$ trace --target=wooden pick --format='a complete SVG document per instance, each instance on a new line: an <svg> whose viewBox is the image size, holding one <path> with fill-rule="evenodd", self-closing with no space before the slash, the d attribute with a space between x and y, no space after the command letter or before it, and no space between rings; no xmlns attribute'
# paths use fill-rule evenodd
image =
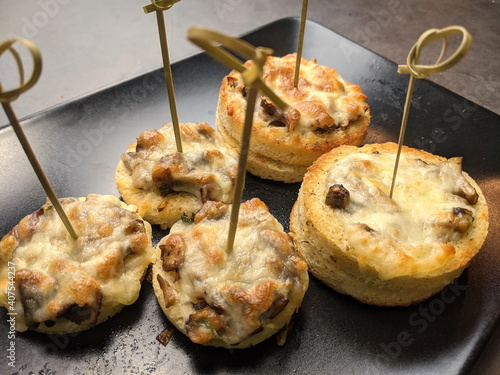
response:
<svg viewBox="0 0 500 375"><path fill-rule="evenodd" d="M299 79L300 71L300 67L302 55L304 35L305 31L305 25L307 17L308 0L303 0L302 8L301 17L300 29L298 39L298 44L296 56L295 72L294 77L294 87L297 88Z"/></svg>
<svg viewBox="0 0 500 375"><path fill-rule="evenodd" d="M398 142L398 146L393 174L390 191L390 198L392 198L394 190L404 136L416 78L424 78L431 74L435 74L443 72L447 70L459 62L468 51L472 42L472 38L469 32L463 26L451 26L441 29L430 29L423 33L412 48L408 56L406 65L398 65L398 73L410 75L402 120ZM418 65L423 47L431 43L440 39L443 41L441 52L436 63L432 65ZM443 61L442 60L446 53L448 45L448 37L457 34L462 34L462 41L458 48L447 60Z"/></svg>
<svg viewBox="0 0 500 375"><path fill-rule="evenodd" d="M170 61L168 47L165 23L163 12L164 11L171 8L175 4L181 0L152 0L152 3L143 7L145 14L155 11L157 20L164 70L165 79L171 115L177 150L179 152L183 152L179 123L176 105L175 95Z"/></svg>
<svg viewBox="0 0 500 375"><path fill-rule="evenodd" d="M41 55L39 50L35 44L28 40L24 39L10 39L0 44L0 55L7 51L11 52L17 65L19 71L20 83L19 87L4 92L0 83L0 99L3 108L38 178L51 202L72 238L76 240L78 237L50 184L32 149L14 112L11 106L11 102L18 98L20 94L26 91L36 83L41 73L42 65ZM28 81L24 83L24 71L21 59L18 53L11 47L15 43L19 43L25 45L31 53L33 60L33 71Z"/></svg>
<svg viewBox="0 0 500 375"><path fill-rule="evenodd" d="M146 14L155 11L162 11L170 9L174 4L180 1L181 0L152 0L152 3L145 6L143 6L143 9Z"/></svg>
<svg viewBox="0 0 500 375"><path fill-rule="evenodd" d="M248 155L255 104L259 89L263 91L275 104L285 110L287 106L268 86L263 82L262 77L263 67L269 54L273 52L272 50L260 47L256 48L245 42L216 32L196 27L193 27L188 30L188 39L202 48L212 57L216 60L223 63L227 66L240 72L244 81L248 88L247 93L247 106L245 115L244 126L241 139L237 178L235 184L226 249L228 253L233 249L237 226L240 207L243 195ZM253 64L248 68L233 56L221 48L218 44L242 56L253 60Z"/></svg>

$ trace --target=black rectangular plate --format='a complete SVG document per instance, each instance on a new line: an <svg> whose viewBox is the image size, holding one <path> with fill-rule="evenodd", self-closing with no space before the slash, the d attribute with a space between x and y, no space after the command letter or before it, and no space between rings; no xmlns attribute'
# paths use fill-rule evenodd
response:
<svg viewBox="0 0 500 375"><path fill-rule="evenodd" d="M441 293L418 305L406 308L381 308L364 305L349 297L338 294L313 278L285 347L278 347L274 338L246 350L227 350L195 345L177 331L168 346L163 346L154 338L167 324L149 284L145 283L138 301L107 322L87 331L70 335L46 335L33 332L18 333L15 340L16 368L8 367L6 357L9 341L4 333L0 339L0 374L189 374L193 373L242 374L258 373L359 374L456 374L469 372L499 322L500 300L499 279L500 259L498 255L499 237L500 117L426 80L419 80L416 85L405 144L448 157L464 156L464 167L481 186L489 203L491 214L490 234L483 248L463 275ZM118 195L114 181L114 169L126 147L144 130L161 127L162 122L170 121L162 70L160 69L31 116L23 121L25 131L58 196L82 196L93 193ZM333 67L346 79L360 85L368 97L373 120L365 143L396 141L400 122L408 77L396 73L396 65L319 25L309 21L306 30L304 57L318 59L319 63ZM1 236L24 216L36 210L44 203L45 195L9 125L0 129L0 162ZM220 81L229 70L203 54L198 54L172 65L180 120L186 122L206 121L213 125ZM300 184L285 185L248 176L245 198L259 196L287 229L288 216ZM244 38L254 45L272 47L278 56L295 51L298 19L283 19L252 32ZM3 333L8 328L7 315L2 311L0 325ZM165 233L155 228L155 244Z"/></svg>

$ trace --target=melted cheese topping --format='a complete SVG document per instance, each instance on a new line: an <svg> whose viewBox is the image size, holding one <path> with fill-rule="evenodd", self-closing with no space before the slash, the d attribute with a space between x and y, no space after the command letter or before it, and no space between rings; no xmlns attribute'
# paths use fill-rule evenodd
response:
<svg viewBox="0 0 500 375"><path fill-rule="evenodd" d="M363 101L367 98L361 91L360 87L352 84L343 79L335 70L329 67L320 65L314 60L302 59L298 87L294 87L293 82L295 66L295 55L288 55L281 58L269 58L264 67L264 79L281 99L297 111L298 122L294 123L292 112L288 116L292 131L304 134L317 130L328 132L337 127L347 127L351 121L355 121L366 113L367 105ZM268 116L262 110L255 115L264 119Z"/></svg>
<svg viewBox="0 0 500 375"><path fill-rule="evenodd" d="M173 128L171 124L165 124L161 129L144 132L139 136L136 151L123 154L122 160L132 176L134 187L146 191L158 191L158 186L154 183L152 172L156 167L163 165L165 169L173 170L171 186L171 190L178 192L188 192L201 198L200 188L209 181L215 188L210 199L228 202L232 201L232 192L237 169L237 158L235 152L224 144L212 128L207 123L199 123L195 124L180 124L181 136L183 143L183 153L177 153Z"/></svg>
<svg viewBox="0 0 500 375"><path fill-rule="evenodd" d="M299 180L306 167L310 166L319 156L341 145L360 145L370 124L370 110L360 87L343 80L334 69L320 65L314 60L302 59L298 88L294 87L295 54L280 57L268 56L263 69L263 78L267 86L275 92L288 106L285 111L281 110L264 95L256 102L250 147L251 158L248 165L254 170L268 159L272 162L268 172L262 175L281 175L284 170L291 170L298 175L291 180ZM218 130L228 142L234 145L239 145L243 129L245 108L247 104L247 89L240 73L234 70L222 80L216 117ZM252 62L247 61L244 65L251 67ZM275 179L283 180L282 176Z"/></svg>
<svg viewBox="0 0 500 375"><path fill-rule="evenodd" d="M230 253L226 252L227 235L229 224L229 211L226 206L221 208L210 208L210 216L193 225L179 222L172 227L170 236L181 235L184 251L182 264L178 268L174 286L176 303L181 307L188 331L188 335L194 342L203 343L216 339L234 345L265 328L272 325L272 320L287 304L289 300L293 300L293 305L297 308L307 287L307 265L294 254L289 238L277 220L267 212L267 208L258 198L242 203L234 247ZM214 317L211 325L204 321L205 326L210 325L210 336L200 336L199 329L193 321L193 316L202 315L192 307L201 300Z"/></svg>
<svg viewBox="0 0 500 375"><path fill-rule="evenodd" d="M77 241L71 238L52 205L47 204L40 210L26 217L9 233L0 241L1 278L6 279L7 260L15 264L17 329L35 328L41 323L48 322L48 328L61 317L88 327L95 324L101 312L105 314L118 305L128 305L134 302L138 296L141 285L141 280L148 265L152 260L153 251L151 244L149 224L144 222L134 211L134 207L125 205L115 196L89 195L85 198L61 198L61 203L78 236ZM1 301L7 308L7 301Z"/></svg>
<svg viewBox="0 0 500 375"><path fill-rule="evenodd" d="M467 211L474 217L475 213L474 207L465 199L457 195L457 186L468 184L459 167L451 161L444 161L436 165L425 163L420 159L403 154L401 156L393 198L389 198L390 189L395 159L395 155L378 153L366 154L349 154L336 162L335 167L329 171L325 183L329 186L340 184L349 191L350 201L344 209L335 209L335 214L344 223L346 238L352 251L356 252L361 265L369 259L380 260L381 264L391 264L393 259L399 262L403 256L417 259L415 272L419 272L418 263L431 269L438 267L456 252L454 247L446 244L459 239L464 234L457 230L454 222L453 209L460 208ZM398 270L384 269L382 276L389 278L395 276ZM377 236L377 241L373 241L373 236Z"/></svg>

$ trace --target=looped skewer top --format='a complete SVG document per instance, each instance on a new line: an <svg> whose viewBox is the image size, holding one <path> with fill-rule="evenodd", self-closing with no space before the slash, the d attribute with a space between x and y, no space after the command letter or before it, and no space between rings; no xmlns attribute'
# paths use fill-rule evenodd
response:
<svg viewBox="0 0 500 375"><path fill-rule="evenodd" d="M398 73L405 74L410 74L407 92L398 142L398 146L393 174L389 196L392 198L394 190L396 178L406 127L415 81L420 78L424 78L431 74L435 74L443 72L449 69L459 62L468 51L472 42L472 38L469 32L463 26L451 26L441 29L431 29L423 33L412 48L408 56L406 65L398 65ZM437 61L434 65L419 65L422 49L428 44L441 39L443 42L441 51ZM448 45L448 37L457 34L462 34L462 40L457 50L446 60L442 61L446 53Z"/></svg>
<svg viewBox="0 0 500 375"><path fill-rule="evenodd" d="M180 1L181 0L152 0L152 3L147 5L143 6L143 9L146 14L158 10L158 11L162 11L170 9L174 4Z"/></svg>
<svg viewBox="0 0 500 375"><path fill-rule="evenodd" d="M254 64L250 67L241 73L243 81L247 85L258 85L259 81L262 76L263 72L263 67L268 56L273 52L271 49L263 47L257 47L255 50L255 57L253 58Z"/></svg>
<svg viewBox="0 0 500 375"><path fill-rule="evenodd" d="M12 108L10 103L18 98L20 94L26 91L36 83L41 74L42 64L41 54L37 46L31 41L24 39L10 39L0 44L0 57L6 51L11 52L16 62L19 71L20 83L19 87L4 91L0 83L0 101L16 135L20 142L42 186L64 225L72 238L76 240L79 238L70 222L40 165L32 149ZM18 52L12 46L16 43L20 43L27 47L33 59L33 70L30 79L24 82L24 70L21 58Z"/></svg>
<svg viewBox="0 0 500 375"><path fill-rule="evenodd" d="M472 42L472 38L469 32L463 26L452 26L441 29L430 29L423 33L412 48L407 58L406 65L398 65L398 73L405 74L410 74L416 78L424 78L431 74L437 74L446 71L459 62L468 51ZM419 65L419 62L422 50L425 46L440 39L443 41L441 52L435 65ZM441 61L446 53L448 45L448 37L458 34L462 34L462 40L457 50L445 61Z"/></svg>
<svg viewBox="0 0 500 375"><path fill-rule="evenodd" d="M273 102L284 111L288 109L288 105L283 101L265 84L257 70L256 64L249 68L223 48L238 54L245 58L264 63L268 55L273 53L272 49L261 47L256 48L242 40L233 38L218 32L199 27L191 27L188 31L188 39L195 44L206 51L206 53L219 62L241 73L246 85L254 79L259 89Z"/></svg>
<svg viewBox="0 0 500 375"><path fill-rule="evenodd" d="M20 38L18 39L9 39L3 42L0 46L0 56L7 51L11 53L17 65L19 73L20 82L18 87L6 91L4 91L0 83L0 102L11 102L17 99L19 95L31 88L38 80L41 74L42 66L41 54L37 46L29 40ZM12 46L16 43L19 43L27 47L33 59L33 70L29 79L25 83L24 76L24 71L20 55Z"/></svg>

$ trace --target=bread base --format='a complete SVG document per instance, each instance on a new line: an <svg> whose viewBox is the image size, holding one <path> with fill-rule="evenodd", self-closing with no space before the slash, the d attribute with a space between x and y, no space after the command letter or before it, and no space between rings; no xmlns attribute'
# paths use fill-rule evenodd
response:
<svg viewBox="0 0 500 375"><path fill-rule="evenodd" d="M260 226L250 226L247 232L241 237L236 233L235 244L241 243L250 236L252 247L234 248L231 256L219 256L227 250L219 246L227 240L208 242L214 244L208 257L198 246L186 255L186 259L201 258L212 259L207 265L208 278L214 278L215 263L219 268L218 273L235 272L232 276L224 279L215 290L211 288L197 290L198 295L203 295L208 301L216 299L224 306L224 300L233 293L228 290L240 290L245 296L254 295L262 282L276 280L287 299L286 306L273 317L263 315L259 318L261 325L260 329L246 336L242 336L240 341L235 342L224 328L220 330L221 336L215 336L209 341L198 344L209 346L222 347L229 349L241 349L256 345L275 334L288 324L293 315L300 307L309 283L306 263L293 251L289 238L285 233L286 244L276 242L273 247L268 242L259 243L258 238L261 231L271 230L282 232L283 228L267 210L267 206L257 198L242 203L239 225L240 231L244 230L240 225L247 220L259 220ZM159 304L167 318L176 328L189 337L187 322L191 314L195 313L191 291L186 294L180 281L186 277L184 265L179 266L178 270L164 271L161 246L168 237L159 241L156 251L157 259L152 268L152 285ZM226 228L229 221L229 213L222 218L222 225L215 220L207 219L194 226L178 223L172 228L169 236L189 233L185 238L187 244L201 246L201 228L196 226L205 226L203 234L211 239L217 237L227 238L227 234L221 234L220 230ZM258 254L266 250L268 262L284 263L282 272L273 274L259 268L251 270L253 263L242 273L236 270L245 259L253 257L246 252ZM266 305L268 298L263 288L262 293L249 308L244 296L233 308L239 312L232 317L227 310L222 310L228 317L231 326L230 330L245 329L246 322L235 324L241 311L246 315L252 316L259 305ZM165 292L160 285L158 277L162 278L172 292L165 297ZM249 278L253 271L257 274L255 280ZM203 249L210 247L209 243L204 243ZM188 238L196 233L195 240ZM245 218L250 214L255 216L250 219ZM196 277L191 276L189 280L193 281ZM258 209L255 214L250 212Z"/></svg>
<svg viewBox="0 0 500 375"><path fill-rule="evenodd" d="M349 295L364 303L381 306L406 306L423 301L437 293L461 274L482 245L487 234L488 226L488 211L486 201L477 183L464 172L464 176L475 189L479 196L478 201L474 206L476 212L474 224L459 242L453 243L456 252L454 256L437 268L413 273L400 269L398 265L388 263L377 266L384 271L388 267L398 271L389 277L374 266L369 266L365 259L360 265L355 250L350 248L342 230L344 224L336 219L334 211L324 203L326 194L325 177L332 166L346 154L361 152L370 153L374 152L395 153L397 145L390 143L379 145L366 145L361 148L343 146L322 156L309 168L290 216L290 233L296 249L306 261L310 270L313 275L338 292ZM447 159L418 150L404 147L403 152L413 155L428 163L436 164ZM404 263L410 269L411 263Z"/></svg>
<svg viewBox="0 0 500 375"><path fill-rule="evenodd" d="M338 247L333 244L325 244L315 238L314 229L304 225L301 219L304 215L300 203L296 202L293 207L290 219L290 230L294 245L299 254L306 260L310 272L327 285L339 293L351 296L363 303L379 306L406 306L423 301L437 293L461 274L465 266L447 274L436 277L425 277L420 280L410 277L400 277L388 280L382 280L374 276L357 273L358 266L357 262L345 256ZM317 254L313 257L309 254Z"/></svg>
<svg viewBox="0 0 500 375"><path fill-rule="evenodd" d="M289 183L301 182L308 167L321 155L336 147L343 145L360 145L365 137L371 119L369 107L364 101L365 97L361 92L361 88L342 79L334 69L318 65L316 61L303 59L301 67L304 83L302 95L306 95L313 86L321 93L328 95L337 90L336 97L346 95L361 111L358 117L351 117L347 126L340 126L334 129L324 127L322 132L314 128L314 124L320 122L319 118L330 117L331 111L339 113L338 109L317 99L297 99L297 89L293 87L293 73L296 59L293 54L282 57L268 57L264 70L267 77L266 83L272 88L281 92L283 100L289 104L291 108L288 113L296 113L295 118L300 117L308 124L297 127L290 122L281 126L270 126L270 118L258 103L254 113L248 159L248 171L259 177ZM239 150L244 124L244 117L247 101L241 85L241 78L239 72L233 71L222 80L216 114L216 127L218 131L232 148ZM335 86L333 82L337 83L339 87Z"/></svg>
<svg viewBox="0 0 500 375"><path fill-rule="evenodd" d="M288 183L294 183L302 181L303 177L307 170L307 166L301 165L288 164L278 160L272 159L249 150L248 154L247 171L256 176L264 179L268 179ZM238 152L240 147L239 142L232 138L222 124L219 124L217 130L227 144Z"/></svg>

